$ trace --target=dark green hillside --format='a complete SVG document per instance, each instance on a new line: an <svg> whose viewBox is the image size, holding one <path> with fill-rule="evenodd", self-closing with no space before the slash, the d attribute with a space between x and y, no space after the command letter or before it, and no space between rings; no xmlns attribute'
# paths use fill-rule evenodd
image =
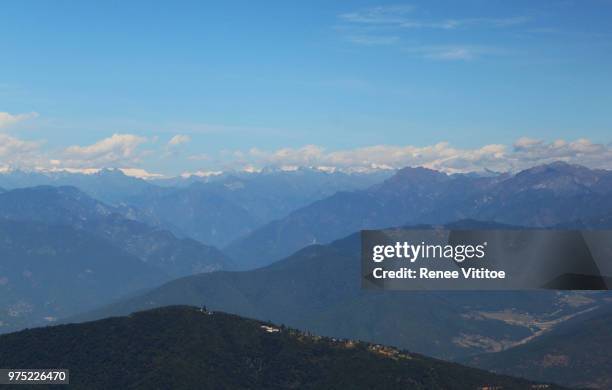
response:
<svg viewBox="0 0 612 390"><path fill-rule="evenodd" d="M507 374L514 375L519 375L537 380L543 378L570 386L591 387L595 388L608 389L612 388L612 312L609 307L593 313L580 322L567 324L538 339L524 345L518 346L496 354L483 354L465 361L469 364Z"/></svg>
<svg viewBox="0 0 612 390"><path fill-rule="evenodd" d="M487 372L371 344L309 336L290 329L222 313L210 313L194 307L167 307L122 317L111 318L89 323L34 329L6 335L0 337L0 367L70 368L71 388L82 389L290 389L468 389L473 390L486 385L502 386L506 389L530 389L532 384L524 380L495 375Z"/></svg>

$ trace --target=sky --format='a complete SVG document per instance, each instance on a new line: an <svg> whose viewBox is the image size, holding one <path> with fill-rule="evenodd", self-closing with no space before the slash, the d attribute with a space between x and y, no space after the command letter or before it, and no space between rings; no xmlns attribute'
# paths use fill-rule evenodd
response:
<svg viewBox="0 0 612 390"><path fill-rule="evenodd" d="M258 169L265 166L316 166L328 169L373 169L417 165L452 171L516 169L531 164L559 159L612 170L612 0L500 0L360 1L84 1L40 1L16 0L3 2L0 17L0 168L93 170L105 167L125 168L142 176L239 169Z"/></svg>

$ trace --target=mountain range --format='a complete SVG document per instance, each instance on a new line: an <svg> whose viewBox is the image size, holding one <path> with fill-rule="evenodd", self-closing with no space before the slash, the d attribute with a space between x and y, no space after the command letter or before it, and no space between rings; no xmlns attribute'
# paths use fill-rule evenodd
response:
<svg viewBox="0 0 612 390"><path fill-rule="evenodd" d="M7 191L0 195L0 218L15 221L27 221L38 222L48 225L70 226L76 229L83 230L108 241L117 247L139 258L144 262L159 269L170 277L174 277L227 268L231 262L218 250L191 239L179 239L169 232L130 218L129 214L124 215L121 210L103 203L90 197L75 187L62 187L41 186Z"/></svg>
<svg viewBox="0 0 612 390"><path fill-rule="evenodd" d="M504 174L492 176L483 176L459 174L451 175L425 168L404 168L383 182L364 190L340 192L294 211L284 218L276 220L229 244L224 250L238 266L244 269L260 267L287 256L299 249L314 243L325 244L360 230L419 224L443 224L464 219L471 219L530 227L548 227L579 220L588 221L601 215L612 213L612 171L593 170L580 166L558 162L525 170L515 174Z"/></svg>
<svg viewBox="0 0 612 390"><path fill-rule="evenodd" d="M180 237L189 237L210 245L220 247L266 223L285 216L292 211L340 191L366 188L387 178L394 172L389 170L360 173L326 172L314 169L300 168L290 171L267 169L260 172L229 172L204 177L188 176L169 179L146 180L125 175L121 170L107 169L95 173L41 172L10 171L0 174L0 187L7 189L17 189L44 185L77 187L88 195L101 201L142 222L168 230Z"/></svg>
<svg viewBox="0 0 612 390"><path fill-rule="evenodd" d="M117 299L125 294L156 285L168 280L167 275L108 242L83 230L78 230L68 226L52 226L40 223L0 220L0 326L0 333L37 325L53 323L59 318L71 315L89 309L94 305Z"/></svg>
<svg viewBox="0 0 612 390"><path fill-rule="evenodd" d="M331 195L341 190L358 189L365 188L386 178L390 173L386 172L363 174L328 173L310 169L301 169L293 171L269 171L247 174L234 173L212 178L206 181L193 181L187 186L167 187L148 192L139 196L126 198L126 203L139 209L161 221L176 234L194 238L202 242L220 247L275 219L284 217L294 210Z"/></svg>
<svg viewBox="0 0 612 390"><path fill-rule="evenodd" d="M524 361L533 362L533 370L523 370L532 379L556 381L563 384L606 387L609 380L605 373L610 361L603 325L592 329L592 336L578 330L612 305L609 293L537 291L509 292L373 292L360 289L360 229L369 228L445 226L449 228L482 229L533 227L609 229L612 215L612 173L557 162L512 174L478 175L451 175L423 168L406 168L378 183L371 175L351 186L340 176L315 174L312 184L309 171L263 173L259 176L227 175L206 179L188 179L158 184L140 180L136 186L104 202L72 186L40 186L0 190L0 333L37 325L71 321L95 320L168 305L195 305L285 325L325 336L379 343L520 376ZM547 365L546 355L537 354L548 349L551 356L577 357L575 362ZM107 174L123 183L121 172L109 171L96 176L103 184ZM570 340L563 351L554 351L556 337ZM201 241L230 242L222 251ZM582 344L597 351L597 359L590 359ZM318 186L341 189L330 196ZM502 355L511 363L504 372ZM339 185L324 184L326 179Z"/></svg>
<svg viewBox="0 0 612 390"><path fill-rule="evenodd" d="M0 173L0 187L7 189L14 189L41 186L71 186L76 187L89 195L106 203L115 205L121 203L126 197L135 196L149 191L156 186L143 179L126 175L121 171L117 169L105 169L92 173L77 173L61 171L53 172L49 172L14 170Z"/></svg>
<svg viewBox="0 0 612 390"><path fill-rule="evenodd" d="M74 187L39 186L0 192L0 291L0 333L24 327L56 321L58 317L66 317L146 288L150 288L177 277L232 267L231 261L217 249L188 238L177 238L171 233L129 218L121 210L97 201Z"/></svg>

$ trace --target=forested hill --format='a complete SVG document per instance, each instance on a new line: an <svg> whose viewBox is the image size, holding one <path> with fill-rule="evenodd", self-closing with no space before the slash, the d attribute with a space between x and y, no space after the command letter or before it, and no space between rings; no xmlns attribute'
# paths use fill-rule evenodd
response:
<svg viewBox="0 0 612 390"><path fill-rule="evenodd" d="M117 317L86 323L33 329L0 336L0 367L70 368L71 389L149 389L153 388L192 389L312 388L389 389L477 389L486 386L501 386L505 389L542 388L524 380L512 378L371 344L311 336L297 331L267 323L194 307L173 306L136 313L126 317Z"/></svg>

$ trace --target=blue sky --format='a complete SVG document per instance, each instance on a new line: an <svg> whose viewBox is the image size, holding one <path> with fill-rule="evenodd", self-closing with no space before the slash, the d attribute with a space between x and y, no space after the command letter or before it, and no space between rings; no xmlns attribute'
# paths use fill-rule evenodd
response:
<svg viewBox="0 0 612 390"><path fill-rule="evenodd" d="M389 165L422 161L417 157L444 142L442 158L450 159L457 150L471 153L491 145L506 145L505 154L517 152L516 143L555 150L555 140L565 140L574 158L586 138L599 152L595 165L608 167L612 121L612 0L507 1L487 0L388 2L360 1L284 1L160 2L4 1L0 23L0 114L0 166L96 168L101 166L136 167L166 174L221 168L231 165L299 164L304 161L324 165L361 163ZM412 158L394 162L366 153L378 145L409 148Z"/></svg>

